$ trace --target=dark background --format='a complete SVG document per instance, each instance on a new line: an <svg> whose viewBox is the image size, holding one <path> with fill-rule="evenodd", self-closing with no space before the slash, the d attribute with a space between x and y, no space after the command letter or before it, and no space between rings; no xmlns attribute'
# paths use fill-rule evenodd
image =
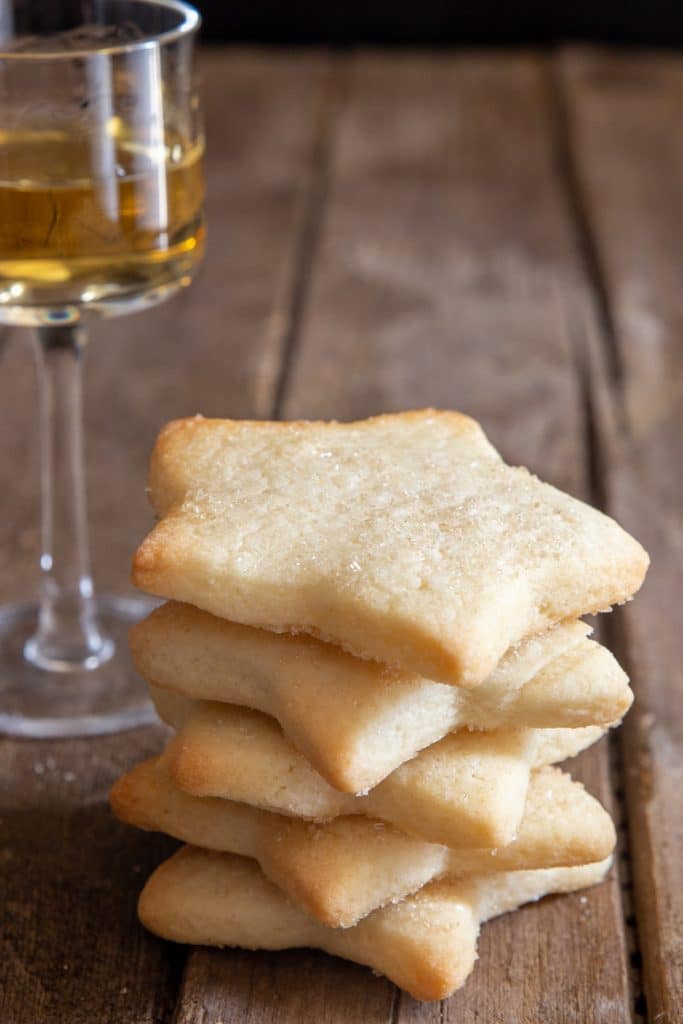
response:
<svg viewBox="0 0 683 1024"><path fill-rule="evenodd" d="M273 0L195 0L204 18L204 38L237 42L290 43L427 45L552 43L564 40L602 41L640 45L679 46L683 44L683 2L630 2L626 0L562 0L558 2L537 0L454 2L443 0L415 0L412 4L386 0L328 0L293 2Z"/></svg>

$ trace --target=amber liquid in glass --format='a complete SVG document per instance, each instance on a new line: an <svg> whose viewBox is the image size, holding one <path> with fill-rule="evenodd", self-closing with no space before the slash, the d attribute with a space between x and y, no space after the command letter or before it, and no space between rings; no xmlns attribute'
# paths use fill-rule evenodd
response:
<svg viewBox="0 0 683 1024"><path fill-rule="evenodd" d="M116 123L107 135L91 139L74 138L59 130L0 132L0 321L16 322L18 309L24 309L26 322L31 322L30 309L95 308L106 314L131 311L147 299L154 302L188 281L192 271L201 258L204 240L202 159L203 143L186 146L181 138L167 137L164 144L144 146L117 135Z"/></svg>

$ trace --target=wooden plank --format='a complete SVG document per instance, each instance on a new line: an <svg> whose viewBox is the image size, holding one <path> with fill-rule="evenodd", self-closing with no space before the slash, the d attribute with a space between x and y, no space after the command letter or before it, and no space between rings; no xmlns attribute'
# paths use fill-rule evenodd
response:
<svg viewBox="0 0 683 1024"><path fill-rule="evenodd" d="M683 682L683 655L678 610L683 569L683 476L680 471L683 430L683 297L679 280L683 257L683 180L683 62L679 56L574 51L567 54L561 66L567 94L578 185L586 208L611 323L617 371L610 382L604 372L597 401L609 508L651 551L652 569L638 601L618 612L618 645L632 675L638 702L621 735L633 868L634 900L644 964L648 1019L659 1024L679 1021L683 996L683 816L680 809L683 784L683 713L679 696Z"/></svg>
<svg viewBox="0 0 683 1024"><path fill-rule="evenodd" d="M196 952L189 957L180 1002L177 1024L309 1024L372 1024L390 1021L395 998L393 987L386 979L374 977L363 967L311 950L302 949L275 953L217 950Z"/></svg>
<svg viewBox="0 0 683 1024"><path fill-rule="evenodd" d="M171 303L147 314L97 326L90 358L87 402L90 505L98 583L125 590L131 553L151 521L144 494L147 459L154 436L164 420L196 410L231 415L267 414L277 389L302 222L302 199L311 171L314 124L327 62L312 55L296 59L212 52L203 61L207 127L210 140L207 165L210 259L193 287ZM157 728L106 739L57 743L1 742L0 747L0 915L0 1017L4 1023L139 1024L168 1021L173 1012L184 951L151 938L135 921L135 898L145 876L173 845L168 840L121 827L112 819L105 801L114 778L161 745L161 729ZM37 508L34 382L27 348L15 339L4 356L0 395L5 443L0 454L0 488L5 496L0 524L3 558L2 599L30 595L36 579Z"/></svg>
<svg viewBox="0 0 683 1024"><path fill-rule="evenodd" d="M336 1024L344 1020L375 1024L389 1021L396 996L390 983L350 963L309 950L278 954L197 950L189 954L173 1024L265 1024L272 1021L278 1024L302 1024L307 1021L317 1024ZM343 67L339 61L330 61L324 86L313 99L317 104L317 115L308 122L314 129L310 136L311 175L306 190L306 203L301 215L303 229L296 274L291 276L290 303L281 316L283 337L296 330L300 301L306 289L306 277L315 248L316 227L326 187L329 147L333 139L337 110L343 88ZM252 415L274 416L278 410L280 388L271 386L262 404L251 411ZM289 59L292 70L299 65L301 57Z"/></svg>
<svg viewBox="0 0 683 1024"><path fill-rule="evenodd" d="M113 822L106 801L111 782L134 762L152 754L160 746L160 729L138 730L127 737L86 742L23 743L4 741L0 747L2 845L0 855L0 1018L8 1024L22 1024L26 1021L56 1022L153 1022L163 1020L178 983L174 980L176 955L142 932L136 921L136 900L141 881L175 845L164 837L138 834Z"/></svg>
<svg viewBox="0 0 683 1024"><path fill-rule="evenodd" d="M593 298L584 276L556 162L555 127L546 66L535 56L470 55L464 56L394 57L364 56L354 63L338 135L323 235L283 404L283 415L351 418L390 409L432 405L460 408L479 417L509 460L525 463L560 486L580 495L588 493L588 434L575 338L588 325L597 330ZM631 1016L620 897L616 878L587 895L549 901L486 926L480 943L481 959L464 989L442 1005L421 1005L399 994L392 1020L404 1022L524 1022L629 1021ZM581 758L576 772L604 802L611 803L605 744Z"/></svg>

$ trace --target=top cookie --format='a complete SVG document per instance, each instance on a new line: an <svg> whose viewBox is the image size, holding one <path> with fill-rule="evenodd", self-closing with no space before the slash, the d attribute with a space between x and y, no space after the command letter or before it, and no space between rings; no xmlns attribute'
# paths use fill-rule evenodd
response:
<svg viewBox="0 0 683 1024"><path fill-rule="evenodd" d="M160 520L134 556L133 582L146 591L189 603L228 619L281 632L304 632L335 643L357 656L379 660L442 682L473 687L488 675L510 645L561 620L605 609L632 596L642 582L649 560L640 545L608 517L533 477L526 469L507 467L475 421L456 412L425 411L382 416L354 423L229 421L197 418L174 421L163 428L153 452L150 475L150 500Z"/></svg>

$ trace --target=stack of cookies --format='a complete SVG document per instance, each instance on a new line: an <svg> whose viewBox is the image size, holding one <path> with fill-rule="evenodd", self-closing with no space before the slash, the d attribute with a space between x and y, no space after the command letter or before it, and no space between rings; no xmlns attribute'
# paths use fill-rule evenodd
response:
<svg viewBox="0 0 683 1024"><path fill-rule="evenodd" d="M575 890L599 882L608 870L615 837L611 820L600 804L554 765L592 744L624 715L632 700L627 678L608 651L590 639L581 617L630 599L643 580L648 559L639 544L604 515L503 461L474 421L457 413L427 411L383 416L359 423L270 423L191 419L171 423L162 431L151 460L150 497L159 521L136 554L133 579L143 590L170 600L132 631L133 656L174 736L159 758L136 767L115 786L111 801L118 816L142 828L164 831L189 844L155 871L140 898L140 918L153 932L176 941L256 949L312 945L371 966L420 999L440 999L461 985L473 967L480 922L549 893Z"/></svg>

